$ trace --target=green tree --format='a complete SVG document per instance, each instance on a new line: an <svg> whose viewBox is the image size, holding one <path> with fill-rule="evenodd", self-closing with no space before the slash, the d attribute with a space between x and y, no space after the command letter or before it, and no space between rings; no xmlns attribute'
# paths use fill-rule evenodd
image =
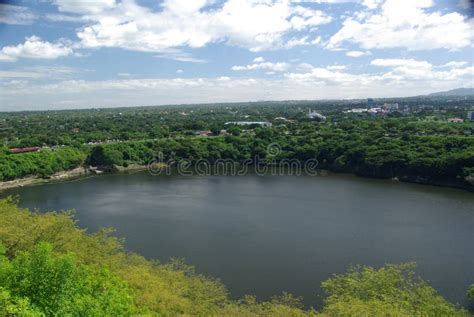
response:
<svg viewBox="0 0 474 317"><path fill-rule="evenodd" d="M129 315L136 311L133 302L132 294L127 285L104 268L86 266L78 263L74 255L70 254L62 255L54 254L52 245L45 243L40 243L31 251L21 251L11 262L3 256L0 261L0 286L8 291L13 296L22 300L16 301L26 309L29 303L48 316L66 315L79 316L118 316Z"/></svg>
<svg viewBox="0 0 474 317"><path fill-rule="evenodd" d="M124 161L123 160L123 153L116 149L110 146L104 146L100 145L94 147L91 152L91 153L87 159L87 163L92 166L108 167L112 167L115 165L123 165Z"/></svg>
<svg viewBox="0 0 474 317"><path fill-rule="evenodd" d="M347 274L335 275L322 283L323 288L327 294L324 303L323 313L329 316L415 316L468 316L467 312L448 302L423 280L414 274L415 266L414 262L398 265L388 265L377 270L367 266L358 266L351 268Z"/></svg>
<svg viewBox="0 0 474 317"><path fill-rule="evenodd" d="M467 294L467 298L470 300L474 300L474 284L473 284L469 286Z"/></svg>

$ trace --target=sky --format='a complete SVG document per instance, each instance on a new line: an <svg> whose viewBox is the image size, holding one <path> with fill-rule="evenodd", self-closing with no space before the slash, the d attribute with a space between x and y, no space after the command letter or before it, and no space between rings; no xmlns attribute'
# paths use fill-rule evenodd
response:
<svg viewBox="0 0 474 317"><path fill-rule="evenodd" d="M186 0L28 0L9 1L0 0L0 111L62 109L272 100L346 99L353 98L414 96L457 88L474 86L474 20L471 0Z"/></svg>

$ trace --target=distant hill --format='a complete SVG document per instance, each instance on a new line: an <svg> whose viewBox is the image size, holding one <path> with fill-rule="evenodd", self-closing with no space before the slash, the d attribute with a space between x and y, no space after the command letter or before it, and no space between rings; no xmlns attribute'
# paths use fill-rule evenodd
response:
<svg viewBox="0 0 474 317"><path fill-rule="evenodd" d="M457 88L459 89L448 90L450 91L437 92L429 94L428 96L463 96L474 95L474 88Z"/></svg>

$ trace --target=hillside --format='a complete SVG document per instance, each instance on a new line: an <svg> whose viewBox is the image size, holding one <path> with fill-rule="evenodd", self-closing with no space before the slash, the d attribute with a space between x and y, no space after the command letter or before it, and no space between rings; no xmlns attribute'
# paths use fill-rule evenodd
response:
<svg viewBox="0 0 474 317"><path fill-rule="evenodd" d="M459 89L454 89L446 91L432 93L427 96L469 96L474 95L474 88L457 88Z"/></svg>

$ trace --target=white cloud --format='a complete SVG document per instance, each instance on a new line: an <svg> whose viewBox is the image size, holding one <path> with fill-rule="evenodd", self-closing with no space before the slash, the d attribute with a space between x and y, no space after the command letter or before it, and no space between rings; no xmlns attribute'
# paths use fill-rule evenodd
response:
<svg viewBox="0 0 474 317"><path fill-rule="evenodd" d="M350 3L360 3L363 1L361 0L293 0L294 3L320 3L318 4L324 3L331 4Z"/></svg>
<svg viewBox="0 0 474 317"><path fill-rule="evenodd" d="M307 71L300 73L291 73L285 74L285 77L291 80L295 80L299 81L303 80L318 81L322 83L342 84L353 83L360 81L360 83L367 82L363 79L370 78L362 75L352 74L341 71L347 67L338 65L332 66L328 66L324 68L320 67L313 67L307 64Z"/></svg>
<svg viewBox="0 0 474 317"><path fill-rule="evenodd" d="M351 57L357 58L360 57L364 56L371 55L370 51L348 51L350 52L346 52L346 56Z"/></svg>
<svg viewBox="0 0 474 317"><path fill-rule="evenodd" d="M314 10L304 7L300 6L296 6L293 10L294 15L290 18L290 22L293 29L300 31L306 29L310 27L319 25L326 24L332 21L332 17L328 16L323 12L319 10Z"/></svg>
<svg viewBox="0 0 474 317"><path fill-rule="evenodd" d="M194 57L189 53L173 49L166 49L164 53L153 56L159 58L171 59L177 61L183 62L196 63L200 64L203 63L207 63L207 60Z"/></svg>
<svg viewBox="0 0 474 317"><path fill-rule="evenodd" d="M58 80L67 78L74 74L80 72L76 69L71 67L59 66L34 66L32 67L26 67L9 70L4 70L0 71L0 78L25 78L34 79L45 78L54 79Z"/></svg>
<svg viewBox="0 0 474 317"><path fill-rule="evenodd" d="M20 6L5 4L0 3L0 23L18 25L27 25L31 24L35 21L37 17L29 8Z"/></svg>
<svg viewBox="0 0 474 317"><path fill-rule="evenodd" d="M469 63L465 61L451 61L439 67L455 68L459 68L467 65Z"/></svg>
<svg viewBox="0 0 474 317"><path fill-rule="evenodd" d="M156 78L95 81L77 80L65 80L49 84L26 84L23 80L0 81L0 101L12 110L37 109L38 104L51 108L82 107L132 106L157 104L156 99L161 104L199 103L262 100L314 99L329 98L356 98L402 96L416 95L462 87L474 74L474 67L454 68L441 71L436 70L437 65L430 68L431 63L422 61L384 61L380 60L374 64L387 65L388 69L377 67L378 72L359 74L340 69L329 69L330 67L314 67L308 64L300 65L301 72L288 73L283 76L269 76L265 78L233 78L224 76L212 78L178 78L170 79ZM69 100L78 101L70 105L64 103ZM424 69L423 73L417 73L419 69Z"/></svg>
<svg viewBox="0 0 474 317"><path fill-rule="evenodd" d="M433 69L432 71L433 65L426 61L420 61L412 59L376 59L371 61L371 65L382 67L387 67L393 69L383 75L387 78L398 80L419 80L431 78L434 74Z"/></svg>
<svg viewBox="0 0 474 317"><path fill-rule="evenodd" d="M389 90L393 87L406 87L411 90L415 87L421 91L413 94L418 94L428 87L432 88L437 87L456 87L465 86L465 82L474 76L474 67L454 68L444 71L436 71L437 67L426 61L421 61L410 59L376 59L371 62L371 65L389 68L382 72L372 73L356 74L345 72L343 67L334 66L320 67L313 67L305 63L305 69L301 72L285 74L285 77L292 80L303 81L308 84L312 82L325 83L329 85L340 85L341 89L347 86L353 86L354 88L358 85L363 90L367 88L373 89L377 87L383 91ZM405 94L401 89L399 95Z"/></svg>
<svg viewBox="0 0 474 317"><path fill-rule="evenodd" d="M58 10L62 12L66 12L83 14L97 14L107 9L113 9L116 5L116 0L58 0L54 0L53 3L58 6Z"/></svg>
<svg viewBox="0 0 474 317"><path fill-rule="evenodd" d="M85 19L83 17L75 15L60 14L54 13L49 13L45 15L45 17L48 21L57 22L84 22Z"/></svg>
<svg viewBox="0 0 474 317"><path fill-rule="evenodd" d="M385 0L363 0L362 4L364 5L369 9L374 9L378 8L378 6Z"/></svg>
<svg viewBox="0 0 474 317"><path fill-rule="evenodd" d="M40 78L44 77L41 73L26 71L6 71L0 70L0 78Z"/></svg>
<svg viewBox="0 0 474 317"><path fill-rule="evenodd" d="M46 41L42 41L40 37L34 36L26 38L24 44L19 44L15 46L7 46L3 47L0 51L0 61L10 62L14 62L21 58L42 59L53 59L66 56L72 54L73 52L72 48L63 43L59 42L55 43L51 43Z"/></svg>
<svg viewBox="0 0 474 317"><path fill-rule="evenodd" d="M431 82L438 82L459 80L462 78L466 80L472 79L474 75L474 67L461 67L466 64L454 63L450 63L443 65L436 66L426 61L420 61L412 59L376 59L371 62L371 65L391 68L387 73L383 74L384 79L388 79L396 81L415 81L420 82L426 81L427 85ZM452 69L439 71L435 69L447 67L445 66L448 65ZM460 81L458 86L464 86L464 82Z"/></svg>
<svg viewBox="0 0 474 317"><path fill-rule="evenodd" d="M161 10L157 11L139 5L133 0L129 0L116 3L110 0L95 3L89 7L84 4L92 2L83 0L75 2L63 0L57 2L62 12L71 12L83 14L83 18L93 22L78 31L77 35L80 39L83 46L87 48L102 47L119 47L132 50L152 52L164 52L169 48L177 49L184 46L195 48L202 47L210 43L221 42L246 48L252 51L258 51L284 47L289 33L293 31L302 31L331 21L331 17L319 10L313 10L303 6L293 4L288 0L275 1L271 0L229 0L211 9L206 6L214 2L210 0L189 1L183 0L165 0L161 5Z"/></svg>
<svg viewBox="0 0 474 317"><path fill-rule="evenodd" d="M371 61L371 65L380 66L392 67L395 66L404 66L420 68L431 68L432 64L426 61L419 61L412 59L376 59Z"/></svg>
<svg viewBox="0 0 474 317"><path fill-rule="evenodd" d="M176 70L177 75L178 74L181 74L185 72L181 69L180 69Z"/></svg>
<svg viewBox="0 0 474 317"><path fill-rule="evenodd" d="M242 66L240 66L236 65L232 67L232 70L236 71L251 70L267 70L276 72L287 71L290 66L290 64L283 62L271 63L273 62L255 62L255 60L254 59L254 63L248 65Z"/></svg>
<svg viewBox="0 0 474 317"><path fill-rule="evenodd" d="M451 49L459 49L471 45L473 21L456 12L443 14L442 12L431 12L432 0L386 0L382 6L380 12L355 16L345 20L341 29L330 38L327 48L336 48L347 42L355 43L366 49L394 48L398 47L413 50L421 50L442 48Z"/></svg>
<svg viewBox="0 0 474 317"><path fill-rule="evenodd" d="M259 56L259 57L254 58L253 63L260 63L265 61L263 57Z"/></svg>
<svg viewBox="0 0 474 317"><path fill-rule="evenodd" d="M384 1L382 0L293 0L294 3L317 3L322 4L320 3L329 4L336 4L355 3L360 4L365 6L369 9L374 9L378 7L378 5Z"/></svg>
<svg viewBox="0 0 474 317"><path fill-rule="evenodd" d="M347 69L347 66L343 65L333 65L325 67L329 70L334 70L338 71Z"/></svg>

